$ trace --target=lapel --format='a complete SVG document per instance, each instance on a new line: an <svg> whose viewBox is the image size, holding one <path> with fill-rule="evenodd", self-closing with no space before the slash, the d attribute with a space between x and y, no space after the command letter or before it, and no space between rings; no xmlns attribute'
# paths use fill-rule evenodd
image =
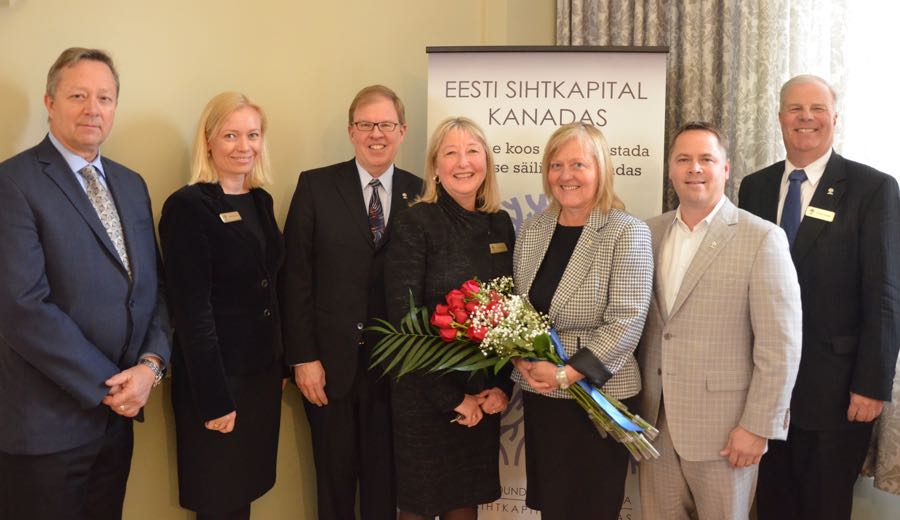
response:
<svg viewBox="0 0 900 520"><path fill-rule="evenodd" d="M383 248L390 239L392 227L392 223L396 217L413 203L418 195L418 190L415 189L415 184L400 173L403 171L395 166L394 173L392 177L390 215L383 238L377 246L378 249ZM367 231L368 229L368 219L367 221Z"/></svg>
<svg viewBox="0 0 900 520"><path fill-rule="evenodd" d="M838 153L832 152L824 173L818 184L811 200L809 206L829 211L835 212L835 217L839 218L843 215L838 215L836 209L846 190L846 162ZM801 221L792 250L792 256L795 266L799 266L818 236L830 223L820 219L804 217Z"/></svg>
<svg viewBox="0 0 900 520"><path fill-rule="evenodd" d="M584 280L594 264L601 241L601 233L609 219L609 214L595 209L590 215L578 240L552 299L549 311L550 319L555 321L562 309L583 284Z"/></svg>
<svg viewBox="0 0 900 520"><path fill-rule="evenodd" d="M61 190L110 255L115 259L123 275L127 277L127 272L118 254L86 193L65 161L47 137L37 147L37 158L44 166L43 171ZM108 168L108 162L103 162L108 184L113 173L112 168ZM126 232L126 248L129 241ZM132 272L135 272L135 267L132 263ZM126 223L122 222L123 230ZM120 203L116 202L117 208Z"/></svg>
<svg viewBox="0 0 900 520"><path fill-rule="evenodd" d="M660 258L661 244L674 220L676 211L670 211L662 215L647 222L651 230L653 256L654 258L654 266L660 266ZM660 270L658 267L654 271L654 283L653 300L652 305L655 305L663 322L667 321L668 317L668 310L664 304L665 299Z"/></svg>
<svg viewBox="0 0 900 520"><path fill-rule="evenodd" d="M777 216L780 193L780 188L785 166L785 162L781 161L769 167L762 173L761 192L758 199L759 207L759 212L758 216L773 223L777 223Z"/></svg>
<svg viewBox="0 0 900 520"><path fill-rule="evenodd" d="M724 204L712 221L706 235L686 272L672 308L668 313L668 317L673 317L684 303L712 262L721 252L737 231L738 217L738 210L727 198Z"/></svg>
<svg viewBox="0 0 900 520"><path fill-rule="evenodd" d="M551 206L539 215L533 225L528 228L527 235L517 240L516 248L521 246L524 254L520 260L523 270L522 275L523 289L520 294L528 296L537 272L542 262L550 243L555 228L559 213L559 209Z"/></svg>
<svg viewBox="0 0 900 520"><path fill-rule="evenodd" d="M355 158L341 165L334 175L335 186L347 210L347 213L354 225L369 245L374 248L375 246L369 224L367 212L359 177L359 173L356 166Z"/></svg>
<svg viewBox="0 0 900 520"><path fill-rule="evenodd" d="M274 212L270 198L264 190L259 188L250 190L254 197L255 207L261 212L260 217L260 221L266 242L265 255L265 266L268 273L273 273L277 272L281 264L284 253L284 246L282 236L275 221Z"/></svg>
<svg viewBox="0 0 900 520"><path fill-rule="evenodd" d="M237 240L246 244L261 265L266 266L262 246L252 232L247 224L242 220L228 223L223 223L220 218L221 214L237 211L227 200L220 184L216 183L198 183L197 185L202 192L217 225L223 226L227 233L232 234ZM261 213L258 217L265 235L267 227L267 219ZM253 193L260 191L255 189L251 190L257 210L260 206L258 198L261 194Z"/></svg>

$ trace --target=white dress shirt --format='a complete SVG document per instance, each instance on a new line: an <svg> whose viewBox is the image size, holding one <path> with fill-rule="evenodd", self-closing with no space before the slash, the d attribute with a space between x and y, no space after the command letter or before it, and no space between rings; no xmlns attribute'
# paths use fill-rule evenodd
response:
<svg viewBox="0 0 900 520"><path fill-rule="evenodd" d="M682 219L680 206L676 211L675 217L668 231L661 244L659 264L660 281L665 298L666 312L670 311L676 299L686 273L693 259L708 231L711 222L726 200L724 194L706 217L696 224L692 230Z"/></svg>

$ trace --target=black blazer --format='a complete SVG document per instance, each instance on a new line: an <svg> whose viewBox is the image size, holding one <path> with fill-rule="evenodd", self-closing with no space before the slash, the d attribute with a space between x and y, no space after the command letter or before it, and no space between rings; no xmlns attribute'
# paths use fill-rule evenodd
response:
<svg viewBox="0 0 900 520"><path fill-rule="evenodd" d="M283 312L285 360L289 365L319 360L323 363L326 377L326 395L338 398L348 393L356 373L362 331L373 317L385 317L384 284L384 253L390 242L393 222L420 194L423 182L417 176L395 167L392 183L391 209L385 234L378 246L373 241L355 160L301 173L285 224L286 261L281 276L281 301Z"/></svg>
<svg viewBox="0 0 900 520"><path fill-rule="evenodd" d="M165 201L159 227L165 267L167 289L176 335L172 369L187 371L200 416L205 420L221 417L236 409L226 383L226 375L246 375L261 371L282 358L281 328L276 290L276 277L284 255L283 241L274 218L272 197L262 189L251 189L266 243L264 252L259 241L244 221L224 222L219 215L236 211L227 201L219 184L201 183L181 188Z"/></svg>
<svg viewBox="0 0 900 520"><path fill-rule="evenodd" d="M801 288L803 315L803 343L800 367L791 402L792 420L799 427L810 430L827 430L853 427L846 417L850 392L886 401L890 400L896 361L900 344L900 200L897 180L881 172L833 153L809 205L835 213L832 222L804 216L791 252ZM785 163L781 161L743 179L739 193L740 207L772 222L776 221L780 185Z"/></svg>

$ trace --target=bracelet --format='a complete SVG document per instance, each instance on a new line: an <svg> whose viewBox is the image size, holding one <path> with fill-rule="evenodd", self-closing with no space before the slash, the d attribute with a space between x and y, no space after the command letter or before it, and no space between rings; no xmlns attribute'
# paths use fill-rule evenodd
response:
<svg viewBox="0 0 900 520"><path fill-rule="evenodd" d="M565 369L565 366L557 367L555 377L560 389L565 391L570 385Z"/></svg>
<svg viewBox="0 0 900 520"><path fill-rule="evenodd" d="M157 387L161 381L163 377L163 373L159 366L154 362L147 358L141 358L138 363L144 365L151 369L154 374L154 379L153 388Z"/></svg>

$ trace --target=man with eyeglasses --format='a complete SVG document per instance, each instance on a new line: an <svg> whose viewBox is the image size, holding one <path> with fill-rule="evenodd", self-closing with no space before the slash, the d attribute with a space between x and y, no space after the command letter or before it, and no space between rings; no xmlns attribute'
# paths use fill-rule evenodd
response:
<svg viewBox="0 0 900 520"><path fill-rule="evenodd" d="M319 520L354 520L358 482L361 518L375 520L396 518L389 383L378 371L369 372L368 348L378 339L363 331L373 318L386 316L384 293L384 253L390 238L390 222L416 199L422 188L421 178L395 167L394 160L407 131L403 103L391 89L378 84L361 89L349 107L348 133L356 155L349 161L301 173L284 228L287 256L281 279L285 357L293 369L295 383L305 397L304 404L311 432L317 479L318 516Z"/></svg>

